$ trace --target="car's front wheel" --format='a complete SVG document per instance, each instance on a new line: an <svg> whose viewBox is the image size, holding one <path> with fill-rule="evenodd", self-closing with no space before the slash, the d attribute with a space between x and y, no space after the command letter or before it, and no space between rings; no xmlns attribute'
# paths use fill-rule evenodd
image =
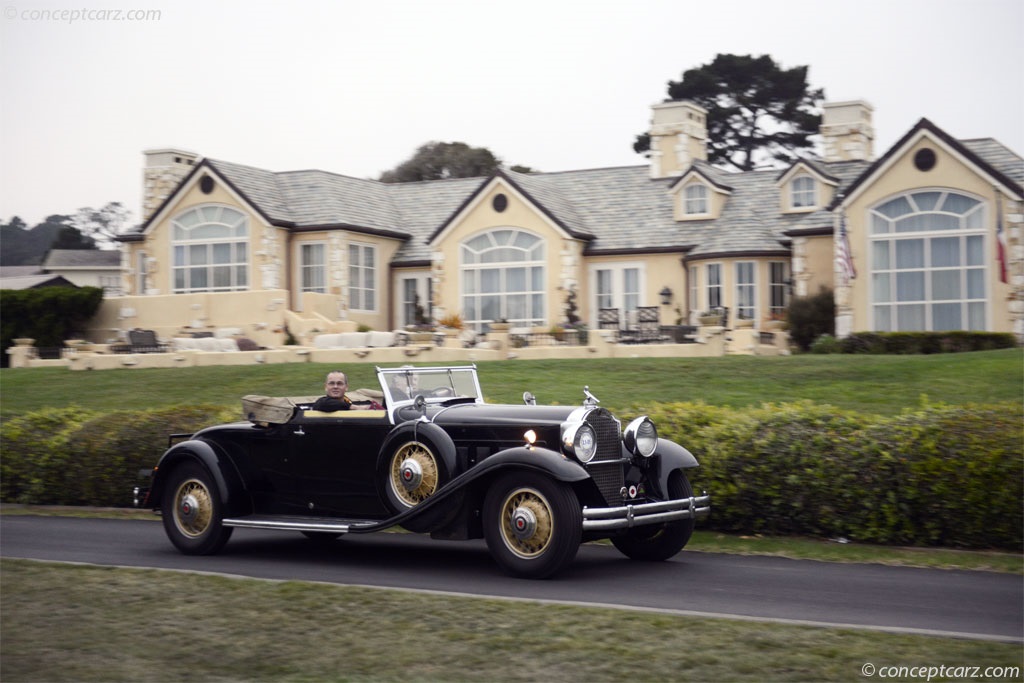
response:
<svg viewBox="0 0 1024 683"><path fill-rule="evenodd" d="M212 477L202 465L189 462L179 466L172 472L167 492L163 497L161 506L163 523L166 533L173 544L183 553L193 555L205 555L217 553L230 538L233 529L222 525L223 516L222 505Z"/></svg>
<svg viewBox="0 0 1024 683"><path fill-rule="evenodd" d="M694 518L688 518L657 524L635 527L621 535L612 537L612 543L618 550L631 559L649 561L662 561L674 556L687 544L692 534L695 522ZM677 470L671 474L668 483L668 492L670 499L689 498L693 493L686 476Z"/></svg>
<svg viewBox="0 0 1024 683"><path fill-rule="evenodd" d="M546 578L565 568L572 562L580 546L582 530L582 512L575 492L566 484L535 473L508 473L491 485L484 502L484 535L491 554L502 569L512 575L527 578Z"/></svg>

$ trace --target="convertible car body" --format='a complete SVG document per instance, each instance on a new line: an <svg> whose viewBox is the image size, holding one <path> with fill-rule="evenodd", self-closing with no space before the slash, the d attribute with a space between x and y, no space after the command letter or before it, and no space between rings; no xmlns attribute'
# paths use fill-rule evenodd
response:
<svg viewBox="0 0 1024 683"><path fill-rule="evenodd" d="M606 537L629 558L661 561L678 553L689 540L696 519L709 513L709 496L693 496L686 472L699 465L693 455L680 445L659 437L652 421L640 416L625 426L584 387L582 406L541 406L526 392L523 405L484 404L475 366L377 368L380 389L352 392L352 410L328 413L312 410L313 398L244 397L243 405L248 421L206 428L192 435L170 435L172 444L149 475L149 486L136 488L136 504L160 511L168 538L187 555L219 552L235 527L299 531L314 539L380 531L396 526L444 540L483 538L499 566L512 575L534 578L550 577L571 563L581 542Z"/></svg>

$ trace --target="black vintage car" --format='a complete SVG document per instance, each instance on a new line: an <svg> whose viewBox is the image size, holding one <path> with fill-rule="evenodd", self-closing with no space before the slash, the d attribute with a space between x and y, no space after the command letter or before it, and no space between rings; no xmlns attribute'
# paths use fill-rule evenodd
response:
<svg viewBox="0 0 1024 683"><path fill-rule="evenodd" d="M709 496L693 496L686 472L699 464L683 446L659 437L653 422L644 415L625 426L584 387L582 406L541 406L528 391L521 406L484 404L475 366L377 368L380 389L352 392L353 410L328 413L311 410L313 400L248 396L242 401L249 421L206 428L192 435L171 435L172 444L151 473L150 487L136 489L136 504L161 511L165 530L172 543L184 554L214 554L224 546L235 527L297 531L318 539L385 530L396 525L440 539L484 538L496 562L511 575L535 578L549 577L571 563L581 542L606 537L628 558L662 561L677 554L688 542L696 519L709 513Z"/></svg>

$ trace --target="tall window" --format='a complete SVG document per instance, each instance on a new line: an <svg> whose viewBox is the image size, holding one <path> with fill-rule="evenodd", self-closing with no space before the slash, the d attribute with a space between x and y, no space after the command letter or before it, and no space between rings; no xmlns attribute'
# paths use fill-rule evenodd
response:
<svg viewBox="0 0 1024 683"><path fill-rule="evenodd" d="M401 325L419 324L424 320L430 321L432 314L432 284L429 276L402 278L400 287L401 299L400 303L401 317Z"/></svg>
<svg viewBox="0 0 1024 683"><path fill-rule="evenodd" d="M349 244L349 306L351 310L376 311L376 249L373 245L355 244Z"/></svg>
<svg viewBox="0 0 1024 683"><path fill-rule="evenodd" d="M686 186L684 198L686 215L697 215L709 213L707 186L697 183Z"/></svg>
<svg viewBox="0 0 1024 683"><path fill-rule="evenodd" d="M804 174L793 179L791 186L792 190L791 195L791 203L793 208L812 207L816 205L815 186L815 182L813 178Z"/></svg>
<svg viewBox="0 0 1024 683"><path fill-rule="evenodd" d="M187 210L172 220L173 280L173 292L178 293L213 291L238 291L248 289L248 234L247 219L244 214L230 207L215 205L204 205Z"/></svg>
<svg viewBox="0 0 1024 683"><path fill-rule="evenodd" d="M501 228L479 234L462 243L460 251L462 275L462 308L466 323L479 328L486 323L504 319L516 326L539 326L545 323L545 245L541 238L522 230L511 228Z"/></svg>
<svg viewBox="0 0 1024 683"><path fill-rule="evenodd" d="M697 313L701 312L701 307L699 301L699 295L700 291L699 284L699 268L696 266L690 266L688 271L689 275L688 290L689 288L688 306L691 313L695 312Z"/></svg>
<svg viewBox="0 0 1024 683"><path fill-rule="evenodd" d="M756 312L756 301L755 262L737 262L736 267L736 317L742 319L754 319Z"/></svg>
<svg viewBox="0 0 1024 683"><path fill-rule="evenodd" d="M709 264L706 266L707 278L707 294L708 310L712 310L717 308L722 307L722 268L721 264Z"/></svg>
<svg viewBox="0 0 1024 683"><path fill-rule="evenodd" d="M774 319L781 319L788 305L788 294L789 286L787 282L787 266L786 262L770 262L769 265L769 315Z"/></svg>
<svg viewBox="0 0 1024 683"><path fill-rule="evenodd" d="M300 254L301 291L322 293L326 293L326 246L321 243L305 243L301 245Z"/></svg>
<svg viewBox="0 0 1024 683"><path fill-rule="evenodd" d="M871 227L870 248L871 297L875 331L895 331L986 330L986 310L984 205L978 200L955 192L939 191L919 191L902 195L873 208L870 213Z"/></svg>
<svg viewBox="0 0 1024 683"><path fill-rule="evenodd" d="M634 313L641 304L641 267L636 264L618 264L614 265L603 265L592 269L595 286L595 308L619 308L620 324L626 325L635 317Z"/></svg>
<svg viewBox="0 0 1024 683"><path fill-rule="evenodd" d="M135 295L144 295L149 287L147 280L148 270L148 256L146 252L140 251L136 255L136 278Z"/></svg>

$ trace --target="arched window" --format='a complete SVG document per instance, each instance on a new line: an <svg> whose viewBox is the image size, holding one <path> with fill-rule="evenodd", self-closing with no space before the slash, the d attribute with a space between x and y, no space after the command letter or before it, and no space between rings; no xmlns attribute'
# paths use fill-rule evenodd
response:
<svg viewBox="0 0 1024 683"><path fill-rule="evenodd" d="M214 291L238 291L248 289L248 235L247 216L231 207L216 205L204 205L187 210L172 220L173 288L174 293Z"/></svg>
<svg viewBox="0 0 1024 683"><path fill-rule="evenodd" d="M545 245L541 238L525 231L513 228L503 228L480 233L461 244L462 308L464 320L478 329L485 323L504 319L515 326L537 326L545 324Z"/></svg>
<svg viewBox="0 0 1024 683"><path fill-rule="evenodd" d="M986 330L986 312L984 204L977 199L952 191L928 190L907 193L886 201L870 210L870 256L873 327L878 331Z"/></svg>

